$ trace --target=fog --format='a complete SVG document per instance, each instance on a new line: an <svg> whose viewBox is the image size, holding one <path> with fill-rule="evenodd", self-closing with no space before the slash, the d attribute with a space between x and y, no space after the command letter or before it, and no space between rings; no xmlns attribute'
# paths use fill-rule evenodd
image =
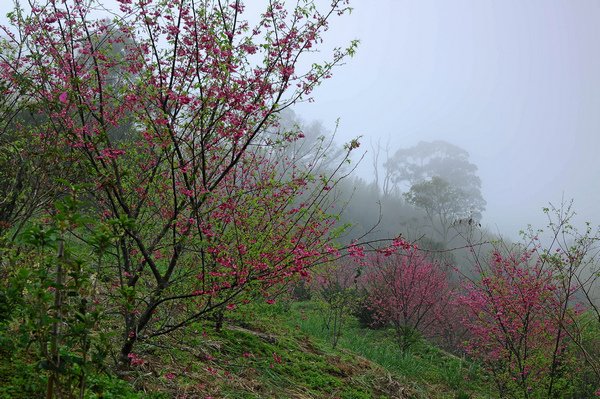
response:
<svg viewBox="0 0 600 399"><path fill-rule="evenodd" d="M313 92L314 102L304 102L295 107L296 114L308 123L318 120L332 132L339 117L340 123L336 138L341 144L361 135L361 149L367 154L355 172L369 182L373 177L371 145L379 142L392 153L399 148L412 146L421 141L445 140L468 150L471 162L478 166L487 207L481 223L491 231L512 238L529 224L540 227L547 223L541 207L573 198L579 220L600 224L600 186L597 182L600 170L597 154L600 138L600 3L590 0L532 1L453 0L449 1L361 0L352 2L352 15L333 19L324 48L343 46L355 38L361 41L357 55L335 71L334 76ZM5 14L12 8L8 1L0 5L0 23L6 23ZM249 15L260 8L259 2L247 2ZM105 1L109 9L115 1Z"/></svg>
<svg viewBox="0 0 600 399"><path fill-rule="evenodd" d="M355 1L353 15L334 21L328 40L339 46L357 37L361 42L357 55L336 71L333 77L314 92L314 103L298 104L295 112L306 120L319 120L332 129L340 117L337 139L344 142L359 135L367 156L356 172L369 181L373 175L369 152L374 142L388 143L392 152L401 147L410 147L420 141L445 140L466 149L479 170L487 206L482 223L492 231L514 238L528 223L540 228L547 222L541 207L573 198L579 220L600 224L600 211L597 206L600 198L600 164L597 160L600 122L600 3L591 0L571 1L427 1L384 0L376 2Z"/></svg>

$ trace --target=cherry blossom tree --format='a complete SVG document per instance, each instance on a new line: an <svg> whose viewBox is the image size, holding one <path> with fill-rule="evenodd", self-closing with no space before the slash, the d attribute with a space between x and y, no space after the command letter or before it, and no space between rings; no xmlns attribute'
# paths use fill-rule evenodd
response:
<svg viewBox="0 0 600 399"><path fill-rule="evenodd" d="M367 302L374 312L379 323L391 324L396 332L396 337L401 350L406 351L415 343L422 334L432 334L443 319L444 312L448 311L451 298L451 291L449 287L447 276L439 264L428 259L424 253L420 251L416 245L412 245L404 241L396 241L400 245L396 248L390 247L371 254L366 258L366 269L364 273L364 283L367 293Z"/></svg>
<svg viewBox="0 0 600 399"><path fill-rule="evenodd" d="M467 310L463 321L471 335L466 348L471 355L481 360L492 374L501 396L530 398L535 397L556 397L560 392L559 378L568 372L569 339L566 329L567 318L563 315L556 276L551 268L544 267L544 261L535 255L535 250L514 251L504 254L494 249L485 267L480 267L481 277L479 281L466 283L465 294L459 298Z"/></svg>
<svg viewBox="0 0 600 399"><path fill-rule="evenodd" d="M333 68L355 52L355 41L347 49L336 48L329 60L304 66L306 55L315 52L332 18L350 11L347 0L335 0L322 10L312 1L301 1L292 6L283 1L272 0L251 26L245 17L243 1L235 0L214 1L194 0L119 0L119 10L112 10L110 19L93 19L93 11L102 8L101 3L76 0L31 1L27 11L18 7L10 15L11 26L3 28L6 45L19 50L2 55L0 69L6 95L19 95L39 121L35 136L61 153L60 165L73 165L87 213L101 223L102 239L71 237L93 247L102 247L104 256L93 270L103 301L122 316L120 361L124 366L130 363L136 343L190 324L217 308L239 304L297 273L306 273L311 264L327 254L324 244L334 219L328 216L327 192L336 184L334 176L313 176L311 168L302 168L292 160L277 157L280 146L299 139L302 132L287 132L276 137L265 133L277 124L277 114L299 100L308 100L313 89L331 75ZM358 146L355 142L346 147L347 152ZM75 182L66 181L64 191Z"/></svg>

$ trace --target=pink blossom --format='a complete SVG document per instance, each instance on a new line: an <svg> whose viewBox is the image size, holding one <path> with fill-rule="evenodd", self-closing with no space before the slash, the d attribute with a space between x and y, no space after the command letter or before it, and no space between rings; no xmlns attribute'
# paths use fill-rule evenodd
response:
<svg viewBox="0 0 600 399"><path fill-rule="evenodd" d="M63 103L63 104L67 104L68 100L68 93L66 92L62 92L59 96L59 101Z"/></svg>
<svg viewBox="0 0 600 399"><path fill-rule="evenodd" d="M165 374L165 378L170 381L174 380L176 376L174 373L170 372Z"/></svg>
<svg viewBox="0 0 600 399"><path fill-rule="evenodd" d="M100 154L99 158L110 159L116 159L122 155L125 154L125 151L120 149L109 148L105 148L100 151L101 156Z"/></svg>
<svg viewBox="0 0 600 399"><path fill-rule="evenodd" d="M134 353L129 353L128 356L129 361L130 359L130 364L133 366L137 366L142 365L146 362L143 359L136 354Z"/></svg>

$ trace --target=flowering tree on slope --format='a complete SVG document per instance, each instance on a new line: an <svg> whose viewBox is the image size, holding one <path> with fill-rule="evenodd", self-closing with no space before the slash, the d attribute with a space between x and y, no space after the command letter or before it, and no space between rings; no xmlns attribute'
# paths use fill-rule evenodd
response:
<svg viewBox="0 0 600 399"><path fill-rule="evenodd" d="M97 282L95 299L122 315L120 362L128 365L135 343L184 326L217 307L230 305L306 269L323 254L332 220L327 215L326 193L335 183L335 178L314 175L291 160L275 158L279 144L298 139L296 132L278 137L263 134L277 123L277 113L309 95L346 56L353 54L356 42L346 49L335 49L331 60L300 69L301 60L319 44L332 16L348 13L347 1L335 0L323 11L311 1L301 1L291 7L282 1L272 0L253 27L244 18L242 1L146 0L122 0L112 19L93 20L91 12L101 4L77 0L32 1L29 14L17 7L10 17L12 26L4 28L6 45L16 50L1 54L0 77L11 84L5 86L6 95L18 94L38 119L34 135L47 145L61 150L57 162L76 166L76 181L65 182L65 192L76 183L87 214L96 218L104 235L78 239L104 253L93 271ZM57 282L69 277L62 268L55 269ZM67 235L75 226L62 226Z"/></svg>
<svg viewBox="0 0 600 399"><path fill-rule="evenodd" d="M368 298L367 303L375 313L376 318L379 323L390 324L394 327L398 344L403 351L407 350L417 341L421 334L430 334L438 328L444 319L444 313L448 312L452 294L448 282L448 277L439 264L430 260L416 246L396 240L401 243L400 250L391 252L387 250L370 254L366 259L366 268L363 279Z"/></svg>
<svg viewBox="0 0 600 399"><path fill-rule="evenodd" d="M504 396L529 398L536 397L555 397L560 394L559 378L567 373L569 365L568 336L567 331L569 319L563 310L557 276L551 268L545 268L542 258L535 258L535 250L528 250L505 255L496 249L491 255L486 269L481 269L481 281L466 283L464 295L458 300L467 308L464 321L470 334L466 349L475 357L481 359L493 375L500 394ZM572 316L574 310L565 308Z"/></svg>

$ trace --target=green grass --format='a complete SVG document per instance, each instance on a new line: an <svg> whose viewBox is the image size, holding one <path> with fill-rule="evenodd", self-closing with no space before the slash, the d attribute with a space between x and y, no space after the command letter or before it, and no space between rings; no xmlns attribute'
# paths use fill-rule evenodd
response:
<svg viewBox="0 0 600 399"><path fill-rule="evenodd" d="M89 376L87 399L100 398L215 398L257 399L262 398L302 399L317 398L361 399L492 398L489 387L476 366L446 353L424 342L420 343L409 354L401 354L389 331L375 331L361 328L354 322L349 323L336 349L332 348L322 324L322 312L314 302L307 303L248 306L227 314L227 319L222 331L216 331L212 322L204 321L149 344L138 345L134 351L145 360L144 364L135 368L122 380L100 372ZM0 359L0 399L42 397L46 382L43 373L23 356L12 356L10 350L4 350Z"/></svg>
<svg viewBox="0 0 600 399"><path fill-rule="evenodd" d="M24 399L41 398L45 397L47 381L47 377L35 362L31 361L21 353L19 356L7 356L5 352L0 358L0 399ZM87 380L88 387L85 397L87 399L94 399L98 398L107 399L141 399L145 398L154 399L165 399L159 395L149 395L143 392L137 392L136 389L125 381L113 376L102 373L98 373L89 376Z"/></svg>
<svg viewBox="0 0 600 399"><path fill-rule="evenodd" d="M423 340L414 345L408 353L402 353L395 342L392 330L375 330L360 328L356 319L350 318L338 342L338 347L355 353L382 366L388 371L402 378L424 397L449 398L487 398L494 397L493 388L483 372L477 365L447 353ZM291 327L299 329L324 344L329 342L328 331L323 328L323 310L314 302L293 303L288 312L274 308L274 312L280 311L282 319L286 320Z"/></svg>
<svg viewBox="0 0 600 399"><path fill-rule="evenodd" d="M382 368L347 353L328 350L326 345L313 343L306 333L290 327L284 323L274 323L268 312L258 317L239 312L220 332L215 331L210 323L199 323L178 338L163 342L171 357L170 361L166 362L164 350L155 351L151 356L147 356L150 365L162 375L168 372L174 373L177 377L171 382L159 378L160 384L156 384L156 378L144 381L147 390L156 389L170 392L172 397L185 392L218 398L339 398L347 399L392 398L394 386L400 386L400 382L388 377ZM386 385L379 382L383 375L387 378Z"/></svg>

